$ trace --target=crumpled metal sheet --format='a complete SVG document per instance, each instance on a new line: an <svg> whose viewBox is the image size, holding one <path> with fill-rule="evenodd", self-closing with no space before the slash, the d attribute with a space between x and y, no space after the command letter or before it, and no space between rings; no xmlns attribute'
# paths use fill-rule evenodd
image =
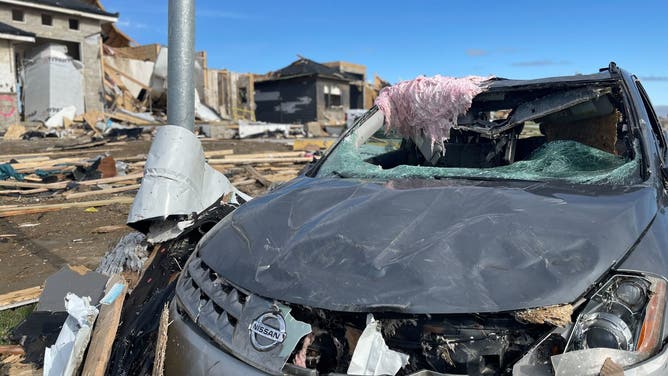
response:
<svg viewBox="0 0 668 376"><path fill-rule="evenodd" d="M187 215L200 212L228 193L232 194L231 202L236 202L237 195L247 201L252 198L237 190L224 175L214 169L206 163L201 143L193 133L182 127L167 125L159 129L153 141L146 163L141 186L135 198L126 223L140 230L145 230L151 220L164 219L173 215Z"/></svg>
<svg viewBox="0 0 668 376"><path fill-rule="evenodd" d="M565 184L518 182L476 182L461 180L392 180L383 183L354 180L302 177L240 207L215 226L199 244L202 260L223 278L240 287L266 297L298 304L340 311L367 311L371 308L416 313L450 313L495 312L540 307L575 301L628 252L653 219L657 210L656 190L650 187L578 186Z"/></svg>

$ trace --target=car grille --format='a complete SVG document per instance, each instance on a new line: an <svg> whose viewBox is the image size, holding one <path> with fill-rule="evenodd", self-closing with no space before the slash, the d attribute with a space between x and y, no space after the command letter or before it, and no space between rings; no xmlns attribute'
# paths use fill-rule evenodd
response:
<svg viewBox="0 0 668 376"><path fill-rule="evenodd" d="M241 316L244 304L248 296L217 276L215 272L204 263L197 250L188 263L177 285L177 296L182 303L180 308L184 310L190 318L194 322L218 344L229 350L233 347L232 343L235 327Z"/></svg>

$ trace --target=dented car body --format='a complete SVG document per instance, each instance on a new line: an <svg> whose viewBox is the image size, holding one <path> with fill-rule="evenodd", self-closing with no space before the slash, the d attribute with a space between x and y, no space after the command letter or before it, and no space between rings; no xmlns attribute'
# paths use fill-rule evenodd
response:
<svg viewBox="0 0 668 376"><path fill-rule="evenodd" d="M218 223L200 242L179 279L172 311L166 370L168 374L271 374L304 375L344 374L453 375L541 375L600 374L602 367L625 370L626 374L665 374L668 364L666 301L668 258L665 176L666 141L648 99L636 77L612 65L596 74L531 80L490 79L484 82L465 113L458 113L446 139L436 140L425 132L398 136L382 110L372 109L341 137L331 150L298 178L248 202Z"/></svg>

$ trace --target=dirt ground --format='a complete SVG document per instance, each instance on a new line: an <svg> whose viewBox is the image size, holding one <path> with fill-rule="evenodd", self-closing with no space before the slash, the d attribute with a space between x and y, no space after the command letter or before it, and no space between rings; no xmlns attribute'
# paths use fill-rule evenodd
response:
<svg viewBox="0 0 668 376"><path fill-rule="evenodd" d="M0 219L0 236L0 253L0 294L43 284L46 278L66 264L81 265L94 269L98 266L101 256L115 244L120 237L132 231L129 227L108 233L94 233L95 229L102 226L117 225L124 225L130 208L130 204L117 204L88 211L84 208L76 208L38 214L29 214ZM288 143L275 140L218 140L203 142L204 151L231 149L237 154L292 150ZM0 154L37 153L42 152L55 145L62 145L64 141L57 139L41 139L28 141L0 141ZM106 150L116 160L147 153L150 146L150 141L128 141L124 144L103 145L89 150L102 152ZM54 192L20 197L0 196L0 205L8 205L49 204L63 202L62 195ZM263 192L264 188L258 184L254 186L246 186L241 190L255 196ZM133 192L116 194L96 199L106 199L122 195L133 196Z"/></svg>

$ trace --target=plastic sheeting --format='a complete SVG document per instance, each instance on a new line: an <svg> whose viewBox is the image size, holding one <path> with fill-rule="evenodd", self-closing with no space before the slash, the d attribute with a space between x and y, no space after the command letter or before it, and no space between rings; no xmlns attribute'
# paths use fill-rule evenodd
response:
<svg viewBox="0 0 668 376"><path fill-rule="evenodd" d="M77 114L84 113L83 64L65 54L67 47L54 44L49 44L26 63L23 73L24 81L25 111L26 121L44 121L57 112L67 106L74 106Z"/></svg>
<svg viewBox="0 0 668 376"><path fill-rule="evenodd" d="M381 329L380 325L374 318L372 314L367 315L367 325L357 341L347 373L353 375L368 375L372 376L383 375L394 375L403 367L408 363L409 357L408 355L390 349L387 345L381 333Z"/></svg>
<svg viewBox="0 0 668 376"><path fill-rule="evenodd" d="M359 149L355 148L354 135L341 143L320 169L319 176L340 176L353 178L378 179L468 177L473 178L506 179L538 181L560 180L572 183L591 184L631 184L637 182L639 175L639 165L637 160L628 160L574 141L554 141L545 144L533 152L529 158L509 165L491 168L455 168L402 165L389 169L383 169L379 166L363 161L369 157L368 148L378 148L371 145L362 145ZM371 154L378 154L377 150L372 150Z"/></svg>
<svg viewBox="0 0 668 376"><path fill-rule="evenodd" d="M298 304L340 311L392 310L413 313L450 313L495 312L540 307L575 301L634 245L657 212L656 190L651 187L583 186L568 184L413 179L382 182L302 177L241 206L215 226L199 244L202 260L221 277L242 288L262 296Z"/></svg>
<svg viewBox="0 0 668 376"><path fill-rule="evenodd" d="M415 139L424 136L431 140L431 145L437 144L441 145L449 136L450 129L457 124L457 118L467 112L471 105L474 97L483 91L482 83L490 78L471 76L460 78L446 77L437 75L433 77L419 77L413 80L404 81L392 86L382 89L375 103L385 115L386 130L396 130L402 137Z"/></svg>
<svg viewBox="0 0 668 376"><path fill-rule="evenodd" d="M146 232L150 220L166 218L173 215L188 215L201 212L226 194L232 194L231 202L236 202L237 195L246 200L251 200L249 196L237 190L224 175L214 169L206 163L201 143L193 133L182 127L167 125L159 129L152 143L145 167L141 186L135 198L128 217L128 224Z"/></svg>

